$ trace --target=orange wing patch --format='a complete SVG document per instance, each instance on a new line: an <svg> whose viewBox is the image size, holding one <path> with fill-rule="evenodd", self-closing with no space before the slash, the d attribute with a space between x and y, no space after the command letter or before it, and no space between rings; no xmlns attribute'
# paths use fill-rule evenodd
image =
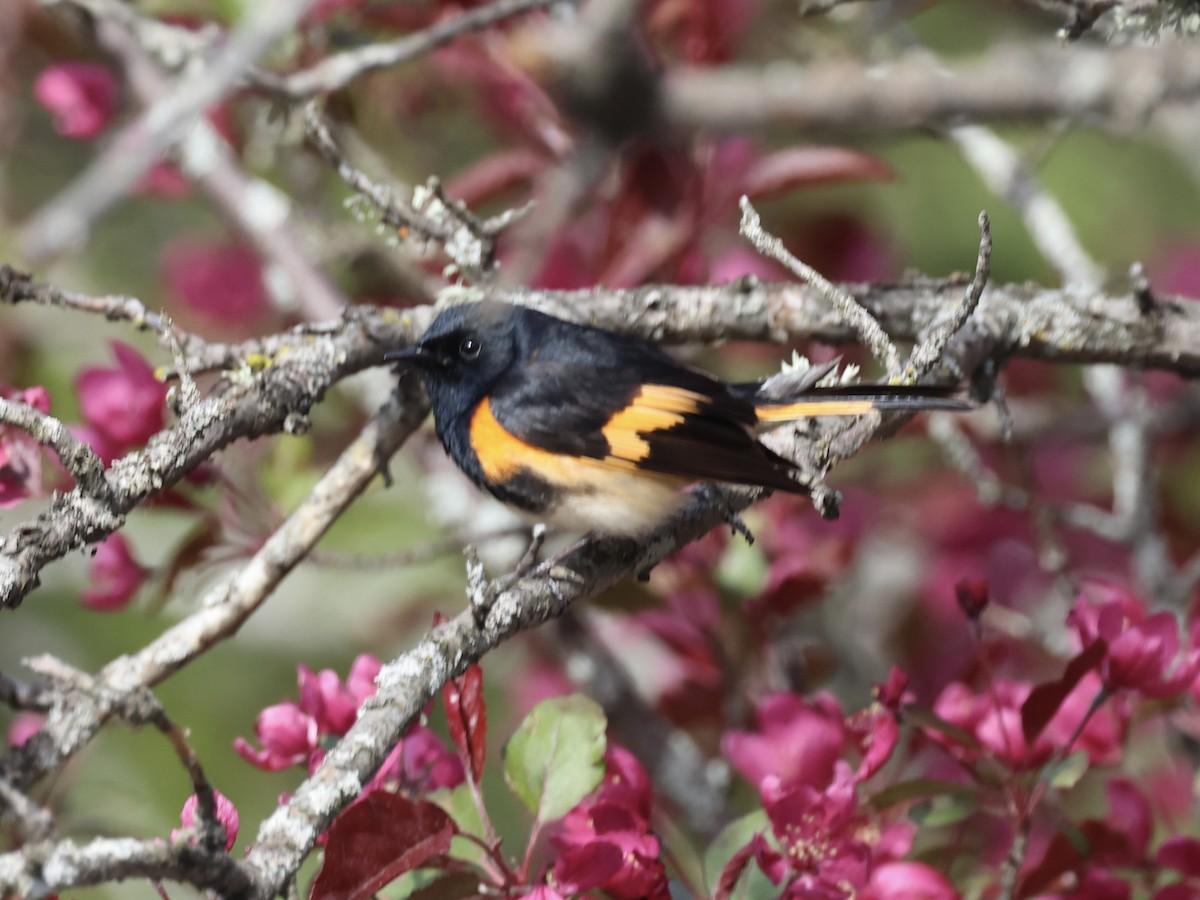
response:
<svg viewBox="0 0 1200 900"><path fill-rule="evenodd" d="M845 400L811 400L775 406L756 406L756 413L759 422L783 422L818 416L849 416L865 414L875 408L875 402L869 399L849 399Z"/></svg>
<svg viewBox="0 0 1200 900"><path fill-rule="evenodd" d="M470 441L486 480L493 484L502 484L525 470L559 490L588 493L612 493L615 485L612 472L613 468L634 474L642 496L652 484L663 483L677 486L682 480L664 473L648 472L638 469L636 460L618 458L612 455L599 459L548 452L523 441L505 429L492 413L489 400L485 400L477 406L470 423ZM632 494L637 494L623 482L619 482ZM659 501L658 511L660 515L663 507ZM617 415L628 414L628 409Z"/></svg>
<svg viewBox="0 0 1200 900"><path fill-rule="evenodd" d="M610 446L610 454L605 460L615 464L634 464L649 457L651 446L642 435L671 428L684 422L687 416L698 413L707 401L703 395L683 389L664 385L647 384L643 386L626 407L615 414L600 431Z"/></svg>

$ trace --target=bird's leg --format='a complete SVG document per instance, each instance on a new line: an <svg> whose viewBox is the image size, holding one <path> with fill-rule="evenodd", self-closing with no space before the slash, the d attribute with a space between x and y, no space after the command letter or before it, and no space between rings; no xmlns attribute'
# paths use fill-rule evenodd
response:
<svg viewBox="0 0 1200 900"><path fill-rule="evenodd" d="M558 583L559 580L582 584L582 578L571 569L560 564L568 557L597 539L597 535L592 532L588 532L565 549L543 562L538 568L545 576L549 586L559 605L560 610L565 610L567 602Z"/></svg>
<svg viewBox="0 0 1200 900"><path fill-rule="evenodd" d="M537 558L544 543L547 529L545 523L537 523L532 526L528 545L520 560L510 576L511 580L505 586L506 588L533 570L537 562Z"/></svg>
<svg viewBox="0 0 1200 900"><path fill-rule="evenodd" d="M536 567L538 555L544 543L546 531L546 526L540 522L531 527L529 543L513 571L506 575L489 582L484 575L482 566L473 548L467 549L468 594L475 623L482 626L497 596L507 590Z"/></svg>
<svg viewBox="0 0 1200 900"><path fill-rule="evenodd" d="M732 533L743 537L749 545L753 545L755 541L754 535L741 517L729 504L714 484L704 483L695 488L695 493L706 501L718 506L726 522L731 528Z"/></svg>

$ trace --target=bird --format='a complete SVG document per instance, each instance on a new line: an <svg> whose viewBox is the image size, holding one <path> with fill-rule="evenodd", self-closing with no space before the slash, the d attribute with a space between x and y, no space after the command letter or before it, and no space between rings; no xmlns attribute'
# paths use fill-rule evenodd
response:
<svg viewBox="0 0 1200 900"><path fill-rule="evenodd" d="M962 410L971 407L943 387L875 385L815 386L831 367L820 367L790 390L781 390L778 377L763 382L729 383L673 358L657 346L638 337L572 322L526 307L482 299L442 310L416 344L384 354L399 373L415 365L429 398L437 434L447 453L473 483L533 522L589 535L637 538L647 535L687 504L689 485L714 482L754 486L796 494L808 493L793 463L761 444L759 436L774 425L816 416L855 416L871 411Z"/></svg>

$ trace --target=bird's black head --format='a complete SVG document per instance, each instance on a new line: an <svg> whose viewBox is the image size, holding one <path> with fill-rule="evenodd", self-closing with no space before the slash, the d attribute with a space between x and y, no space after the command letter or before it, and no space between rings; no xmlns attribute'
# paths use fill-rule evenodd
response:
<svg viewBox="0 0 1200 900"><path fill-rule="evenodd" d="M398 366L414 365L418 368L440 427L446 419L469 412L509 368L517 357L521 343L519 339L520 323L526 311L506 304L484 301L452 307L441 313L415 346L387 354L385 359L397 362Z"/></svg>

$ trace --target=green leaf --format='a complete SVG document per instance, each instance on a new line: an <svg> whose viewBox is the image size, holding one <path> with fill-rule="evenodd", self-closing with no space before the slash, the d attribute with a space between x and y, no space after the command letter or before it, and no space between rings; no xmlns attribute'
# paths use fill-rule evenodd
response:
<svg viewBox="0 0 1200 900"><path fill-rule="evenodd" d="M1046 768L1042 776L1052 787L1063 790L1068 790L1074 787L1088 770L1090 759L1087 750L1080 750L1071 754L1065 759Z"/></svg>
<svg viewBox="0 0 1200 900"><path fill-rule="evenodd" d="M547 699L532 710L507 744L504 754L505 777L512 790L534 814L539 822L547 822L561 817L597 787L604 775L603 756L606 746L606 720L602 709L592 700L580 694Z"/></svg>
<svg viewBox="0 0 1200 900"><path fill-rule="evenodd" d="M703 867L707 892L711 894L728 862L739 849L743 847L758 833L771 834L771 825L764 810L759 809L735 820L721 830L705 851Z"/></svg>
<svg viewBox="0 0 1200 900"><path fill-rule="evenodd" d="M882 789L870 799L870 805L874 810L882 812L898 804L917 799L935 798L945 796L960 796L977 794L979 789L974 785L920 778L894 784Z"/></svg>
<svg viewBox="0 0 1200 900"><path fill-rule="evenodd" d="M468 784L464 782L451 789L440 790L429 794L428 799L443 809L455 823L459 833L455 835L451 842L450 855L454 858L478 865L488 857L486 851L477 843L460 836L462 834L469 834L481 840L486 840L485 831L481 817Z"/></svg>
<svg viewBox="0 0 1200 900"><path fill-rule="evenodd" d="M909 818L922 827L931 828L955 824L961 821L978 810L979 806L977 799L971 796L959 796L957 797L943 797L917 806L909 811Z"/></svg>
<svg viewBox="0 0 1200 900"><path fill-rule="evenodd" d="M903 708L903 718L907 723L942 733L955 742L970 750L981 751L983 747L975 736L964 729L937 716L932 710L916 705Z"/></svg>

